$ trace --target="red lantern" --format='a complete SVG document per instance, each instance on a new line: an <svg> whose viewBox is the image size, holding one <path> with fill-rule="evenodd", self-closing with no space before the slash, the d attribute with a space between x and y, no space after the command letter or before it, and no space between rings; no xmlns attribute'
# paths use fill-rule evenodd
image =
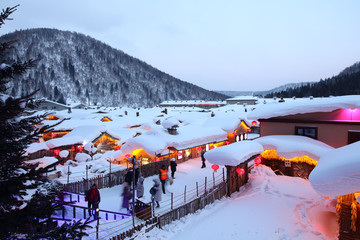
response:
<svg viewBox="0 0 360 240"><path fill-rule="evenodd" d="M178 152L177 155L178 156L182 156L182 152Z"/></svg>
<svg viewBox="0 0 360 240"><path fill-rule="evenodd" d="M233 135L237 135L236 130L235 132L234 130Z"/></svg>
<svg viewBox="0 0 360 240"><path fill-rule="evenodd" d="M55 138L57 136L55 135L57 134L53 133L51 134L52 138Z"/></svg>
<svg viewBox="0 0 360 240"><path fill-rule="evenodd" d="M219 169L219 165L213 164L211 167L214 171L215 172Z"/></svg>
<svg viewBox="0 0 360 240"><path fill-rule="evenodd" d="M229 141L225 141L225 144L228 145L231 143Z"/></svg>
<svg viewBox="0 0 360 240"><path fill-rule="evenodd" d="M254 161L256 164L257 165L261 164L261 156L259 156L255 158Z"/></svg>
<svg viewBox="0 0 360 240"><path fill-rule="evenodd" d="M116 146L116 149L119 150L120 150L121 146Z"/></svg>
<svg viewBox="0 0 360 240"><path fill-rule="evenodd" d="M245 170L241 168L237 168L236 171L238 173L238 177L239 176L245 173Z"/></svg>
<svg viewBox="0 0 360 240"><path fill-rule="evenodd" d="M246 130L249 132L249 134L252 130L250 128Z"/></svg>
<svg viewBox="0 0 360 240"><path fill-rule="evenodd" d="M201 147L197 147L196 149L197 151L201 151L203 149Z"/></svg>
<svg viewBox="0 0 360 240"><path fill-rule="evenodd" d="M72 146L71 149L73 151L75 151L75 146Z"/></svg>
<svg viewBox="0 0 360 240"><path fill-rule="evenodd" d="M61 150L55 149L57 150L54 150L55 155L59 155L60 151Z"/></svg>
<svg viewBox="0 0 360 240"><path fill-rule="evenodd" d="M252 125L255 126L257 125L257 121L252 121Z"/></svg>
<svg viewBox="0 0 360 240"><path fill-rule="evenodd" d="M78 151L82 151L83 147L84 146L78 145L77 147Z"/></svg>
<svg viewBox="0 0 360 240"><path fill-rule="evenodd" d="M213 147L215 146L210 146L209 150L210 148L210 150L215 148Z"/></svg>
<svg viewBox="0 0 360 240"><path fill-rule="evenodd" d="M131 155L130 154L126 154L125 156L126 158L130 158Z"/></svg>

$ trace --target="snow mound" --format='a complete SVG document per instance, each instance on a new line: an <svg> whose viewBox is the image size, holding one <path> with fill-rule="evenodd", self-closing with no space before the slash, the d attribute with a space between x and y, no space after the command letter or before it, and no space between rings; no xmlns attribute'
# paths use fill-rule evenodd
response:
<svg viewBox="0 0 360 240"><path fill-rule="evenodd" d="M78 162L85 162L91 159L91 156L85 153L77 153L75 157L75 160Z"/></svg>

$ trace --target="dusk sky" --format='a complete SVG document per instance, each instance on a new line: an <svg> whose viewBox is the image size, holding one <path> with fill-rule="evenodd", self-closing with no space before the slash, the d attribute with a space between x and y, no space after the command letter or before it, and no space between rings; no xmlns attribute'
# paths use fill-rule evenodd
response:
<svg viewBox="0 0 360 240"><path fill-rule="evenodd" d="M242 1L238 0L224 1L199 0L195 1L183 0L179 1L161 0L151 1L147 0L137 1L109 0L103 1L88 0L84 1L66 0L57 1L41 0L2 0L0 4L1 8L21 4L13 15L14 21L7 21L0 31L4 34L19 29L46 27L74 31L88 35L143 61L158 69L182 80L193 83L209 90L267 90L288 83L315 81L336 75L342 70L360 60L360 0L324 0Z"/></svg>

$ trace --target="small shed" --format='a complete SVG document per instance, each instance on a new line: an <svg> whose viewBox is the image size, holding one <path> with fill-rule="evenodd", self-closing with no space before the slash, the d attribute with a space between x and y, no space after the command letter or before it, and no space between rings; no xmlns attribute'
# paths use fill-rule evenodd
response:
<svg viewBox="0 0 360 240"><path fill-rule="evenodd" d="M242 141L238 142L218 148L213 149L205 153L204 157L211 163L217 165L225 165L227 173L226 172L227 180L227 192L229 196L234 192L239 190L241 186L248 182L249 165L253 165L253 160L264 150L261 144L253 141Z"/></svg>

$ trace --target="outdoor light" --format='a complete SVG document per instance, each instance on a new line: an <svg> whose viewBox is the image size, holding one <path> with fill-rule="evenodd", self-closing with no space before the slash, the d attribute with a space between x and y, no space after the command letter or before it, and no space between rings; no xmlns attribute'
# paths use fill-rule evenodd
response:
<svg viewBox="0 0 360 240"><path fill-rule="evenodd" d="M59 155L60 151L61 150L56 149L55 151L54 149L54 153L57 155Z"/></svg>
<svg viewBox="0 0 360 240"><path fill-rule="evenodd" d="M126 158L130 158L131 155L130 154L126 154L125 156Z"/></svg>
<svg viewBox="0 0 360 240"><path fill-rule="evenodd" d="M239 176L245 173L245 170L241 168L237 168L236 171L238 173L238 177Z"/></svg>
<svg viewBox="0 0 360 240"><path fill-rule="evenodd" d="M228 145L231 143L229 141L225 141L225 144Z"/></svg>
<svg viewBox="0 0 360 240"><path fill-rule="evenodd" d="M257 121L252 121L252 125L255 126L257 125Z"/></svg>
<svg viewBox="0 0 360 240"><path fill-rule="evenodd" d="M236 130L235 132L234 130L233 135L237 135Z"/></svg>
<svg viewBox="0 0 360 240"><path fill-rule="evenodd" d="M177 154L178 156L182 156L182 152L178 152Z"/></svg>
<svg viewBox="0 0 360 240"><path fill-rule="evenodd" d="M196 149L197 151L201 151L203 149L201 147L197 147Z"/></svg>
<svg viewBox="0 0 360 240"><path fill-rule="evenodd" d="M79 151L82 151L83 147L84 146L78 145L77 148Z"/></svg>
<svg viewBox="0 0 360 240"><path fill-rule="evenodd" d="M214 146L210 146L210 150L216 148Z"/></svg>
<svg viewBox="0 0 360 240"><path fill-rule="evenodd" d="M259 156L255 158L254 161L257 165L260 164L261 164L261 156Z"/></svg>
<svg viewBox="0 0 360 240"><path fill-rule="evenodd" d="M219 165L213 164L211 167L214 171L215 172L219 169Z"/></svg>

